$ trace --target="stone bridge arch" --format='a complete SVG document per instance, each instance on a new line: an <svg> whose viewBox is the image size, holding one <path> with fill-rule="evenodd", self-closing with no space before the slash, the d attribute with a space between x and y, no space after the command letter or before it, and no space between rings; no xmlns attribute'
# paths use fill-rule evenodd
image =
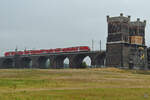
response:
<svg viewBox="0 0 150 100"><path fill-rule="evenodd" d="M19 68L32 68L32 59L29 57L22 57L20 61L20 65Z"/></svg>
<svg viewBox="0 0 150 100"><path fill-rule="evenodd" d="M4 59L2 62L1 68L14 68L15 64L14 66L14 60L10 58L6 58L8 59Z"/></svg>
<svg viewBox="0 0 150 100"><path fill-rule="evenodd" d="M57 55L59 56L55 56L53 60L53 65L54 67L52 68L64 68L64 61L67 57L69 61L69 67L70 65L70 57L72 56L66 55Z"/></svg>
<svg viewBox="0 0 150 100"><path fill-rule="evenodd" d="M37 61L38 65L38 68L42 68L40 69L45 68L43 69L48 68L50 67L50 63L49 65L47 65L48 59L50 62L50 57L46 56L40 56Z"/></svg>
<svg viewBox="0 0 150 100"><path fill-rule="evenodd" d="M83 54L78 54L80 55L75 55L71 57L70 64L70 68L85 68L87 66L83 66L82 63L84 59L84 58L89 57L91 60L91 64L93 60L92 61L92 56L91 55Z"/></svg>
<svg viewBox="0 0 150 100"><path fill-rule="evenodd" d="M63 60L64 68L69 68L70 63L70 59L67 57Z"/></svg>
<svg viewBox="0 0 150 100"><path fill-rule="evenodd" d="M82 61L83 65L84 65L85 62L86 66L86 67L90 68L92 65L92 58L89 56L85 56Z"/></svg>

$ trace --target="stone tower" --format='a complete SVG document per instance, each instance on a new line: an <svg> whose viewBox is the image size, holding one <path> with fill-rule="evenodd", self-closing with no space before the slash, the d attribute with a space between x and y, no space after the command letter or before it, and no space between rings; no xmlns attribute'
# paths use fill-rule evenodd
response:
<svg viewBox="0 0 150 100"><path fill-rule="evenodd" d="M115 67L132 68L138 68L142 69L146 67L147 63L147 48L145 45L145 31L146 21L142 22L138 18L136 22L131 22L130 19L131 17L129 16L125 17L121 12L120 16L116 17L113 17L107 16L108 28L108 34L106 48L106 66L111 67Z"/></svg>
<svg viewBox="0 0 150 100"><path fill-rule="evenodd" d="M128 43L129 41L129 37L128 39L129 35L129 30L130 16L126 17L125 18L121 12L120 16L116 17L111 17L107 16L108 28L108 35L107 42L108 44L113 43Z"/></svg>
<svg viewBox="0 0 150 100"><path fill-rule="evenodd" d="M130 43L133 44L145 45L145 32L146 20L143 21L143 22L139 20L141 19L137 18L137 21L131 22L130 23L129 33L130 37L129 36L130 40Z"/></svg>

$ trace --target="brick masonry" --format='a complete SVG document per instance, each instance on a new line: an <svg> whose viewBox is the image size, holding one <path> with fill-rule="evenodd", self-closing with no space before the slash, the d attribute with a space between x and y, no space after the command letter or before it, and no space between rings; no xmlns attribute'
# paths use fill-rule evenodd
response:
<svg viewBox="0 0 150 100"><path fill-rule="evenodd" d="M147 59L147 47L145 44L145 29L146 23L145 19L142 23L138 17L137 21L133 21L129 20L132 18L129 16L126 17L122 15L124 14L119 14L121 15L117 17L113 17L107 16L108 28L108 34L106 48L106 66L113 67L127 68L134 69L147 69L148 60Z"/></svg>

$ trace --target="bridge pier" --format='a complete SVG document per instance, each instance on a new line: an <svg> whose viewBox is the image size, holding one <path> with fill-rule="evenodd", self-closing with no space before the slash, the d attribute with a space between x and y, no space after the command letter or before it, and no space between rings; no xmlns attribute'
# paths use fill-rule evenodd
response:
<svg viewBox="0 0 150 100"><path fill-rule="evenodd" d="M92 57L91 65L96 67L100 67L105 66L105 60L106 54L104 53L100 53L102 54L99 54L95 56Z"/></svg>
<svg viewBox="0 0 150 100"><path fill-rule="evenodd" d="M41 56L37 59L38 67L39 68L44 69L48 67L47 65L46 67L46 63L49 58L48 56Z"/></svg>
<svg viewBox="0 0 150 100"><path fill-rule="evenodd" d="M32 58L31 56L32 64L32 68L39 68L39 66L37 62L38 61L38 57L34 56Z"/></svg>
<svg viewBox="0 0 150 100"><path fill-rule="evenodd" d="M0 64L1 64L0 68L3 69L14 68L15 64L14 66L14 59L8 58L4 59L1 59Z"/></svg>

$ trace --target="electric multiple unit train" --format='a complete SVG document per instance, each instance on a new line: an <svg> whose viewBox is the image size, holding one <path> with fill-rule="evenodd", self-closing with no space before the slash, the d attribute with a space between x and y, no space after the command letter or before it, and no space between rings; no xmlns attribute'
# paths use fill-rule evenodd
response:
<svg viewBox="0 0 150 100"><path fill-rule="evenodd" d="M19 51L5 52L5 54L3 55L8 56L23 55L36 55L41 54L56 53L60 53L75 52L81 52L90 51L90 48L87 46L77 46L79 47L75 47L63 48L49 49L37 50L29 50Z"/></svg>

